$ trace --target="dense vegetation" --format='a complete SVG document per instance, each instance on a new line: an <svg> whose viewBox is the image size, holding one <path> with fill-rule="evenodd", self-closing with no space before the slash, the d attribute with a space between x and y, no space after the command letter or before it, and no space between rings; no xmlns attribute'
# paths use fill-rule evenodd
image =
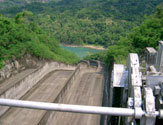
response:
<svg viewBox="0 0 163 125"><path fill-rule="evenodd" d="M85 58L87 59L91 58L96 59L103 59L107 62L115 61L117 63L124 63L129 52L137 52L142 54L144 48L148 46L152 46L156 48L159 40L163 39L163 13L163 8L161 4L157 9L156 14L146 17L145 21L142 23L144 19L144 15L149 15L153 12L155 12L155 7L160 4L162 0L96 0L38 0L35 3L34 0L0 0L0 13L6 16L15 18L6 18L2 16L0 18L0 31L1 35L0 42L0 56L1 62L12 57L12 55L16 55L18 59L23 53L30 53L36 56L43 58L48 58L66 62L71 63L76 61L76 57L72 58L74 56L66 52L59 47L59 42L66 44L99 44L109 48L106 52L99 53ZM28 14L25 10L33 12L35 16L32 16L28 11ZM131 33L129 33L133 27L137 26L141 24L140 26L133 29ZM25 12L17 14L18 12L22 12L25 11ZM43 30L41 30L38 26L39 25Z"/></svg>
<svg viewBox="0 0 163 125"><path fill-rule="evenodd" d="M143 54L145 47L152 47L157 48L159 39L160 40L163 40L163 4L157 7L157 11L155 14L148 17L146 19L140 26L133 29L132 32L127 35L127 37L122 38L118 41L117 45L115 45L108 47L107 54L105 58L105 61L106 59L107 63L113 61L113 60L117 63L125 63L128 55L128 53L135 52L141 54Z"/></svg>
<svg viewBox="0 0 163 125"><path fill-rule="evenodd" d="M13 58L21 58L23 54L29 53L37 57L46 59L50 59L67 63L74 63L78 61L77 57L74 55L66 51L61 48L59 42L52 37L50 36L46 33L34 23L30 21L31 16L32 18L32 13L26 11L22 13L18 13L15 18L7 18L1 15L0 16L0 67L2 67L4 61Z"/></svg>
<svg viewBox="0 0 163 125"><path fill-rule="evenodd" d="M32 11L36 16L32 19L46 31L57 39L62 43L71 44L99 44L107 47L108 46L117 44L117 42L121 37L125 37L128 32L135 26L139 24L143 21L145 13L147 15L151 14L156 6L162 2L162 0L121 0L59 0L49 0L52 2L42 3L37 2L35 3L28 3L28 1L33 2L32 0L15 0L15 6L7 7L12 5L11 4L5 7L5 5L0 9L0 13L8 16L12 16L19 12L23 12L21 11L26 10ZM22 1L21 7L17 5ZM48 1L46 0L42 0L43 2ZM12 0L6 0L11 1Z"/></svg>
<svg viewBox="0 0 163 125"><path fill-rule="evenodd" d="M0 8L14 7L12 6L17 7L23 6L29 3L36 2L42 2L43 3L51 1L60 1L58 0L0 0Z"/></svg>

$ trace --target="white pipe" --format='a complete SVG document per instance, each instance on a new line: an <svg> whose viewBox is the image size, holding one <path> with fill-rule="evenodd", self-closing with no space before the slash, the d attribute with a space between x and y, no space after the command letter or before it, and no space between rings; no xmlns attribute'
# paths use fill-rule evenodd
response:
<svg viewBox="0 0 163 125"><path fill-rule="evenodd" d="M81 113L92 114L101 114L117 116L133 116L135 115L135 111L133 109L121 108L106 107L90 106L73 105L66 104L62 104L48 103L42 102L26 101L19 100L5 99L0 99L0 105L7 106L17 107L26 108L34 109L47 110L54 111L71 112Z"/></svg>

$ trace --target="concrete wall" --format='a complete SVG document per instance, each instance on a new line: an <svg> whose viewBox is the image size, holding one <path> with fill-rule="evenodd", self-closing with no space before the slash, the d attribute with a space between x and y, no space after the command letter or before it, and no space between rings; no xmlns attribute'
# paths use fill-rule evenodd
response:
<svg viewBox="0 0 163 125"><path fill-rule="evenodd" d="M18 73L25 69L31 68L35 68L40 66L44 63L42 62L46 62L43 60L39 60L39 59L28 54L24 55L21 59L17 60L13 57L11 60L7 60L4 62L3 63L4 67L0 69L0 83L4 82L5 80Z"/></svg>
<svg viewBox="0 0 163 125"><path fill-rule="evenodd" d="M54 103L60 103L60 102L64 103L63 97L64 97L67 92L68 94L68 92L71 87L75 82L75 80L79 79L85 72L90 72L94 71L98 69L98 67L90 66L88 61L83 61L79 63L76 69L72 75L68 80L66 84L59 94L58 95L56 99L54 99ZM55 112L53 112L47 111L43 118L41 120L38 124L40 125L44 125L46 124L51 125L51 122L50 122L53 118L53 117L55 114Z"/></svg>
<svg viewBox="0 0 163 125"><path fill-rule="evenodd" d="M0 98L18 99L19 99L35 85L41 80L44 76L52 71L57 70L75 70L76 66L63 64L64 63L52 62L46 62L43 66L39 67L36 71L33 72L29 75L17 83L12 86L13 87L8 88L2 93L0 93ZM9 107L0 106L0 116L6 112L9 108Z"/></svg>

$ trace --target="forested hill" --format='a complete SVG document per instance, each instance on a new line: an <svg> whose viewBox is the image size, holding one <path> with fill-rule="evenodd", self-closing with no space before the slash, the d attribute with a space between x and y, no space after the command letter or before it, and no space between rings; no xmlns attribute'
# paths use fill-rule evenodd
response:
<svg viewBox="0 0 163 125"><path fill-rule="evenodd" d="M58 0L0 0L0 8L12 7L17 6L23 6L30 3L34 2L38 2L45 3L52 1L60 1Z"/></svg>
<svg viewBox="0 0 163 125"><path fill-rule="evenodd" d="M115 45L108 47L107 53L105 59L107 62L108 63L112 61L116 62L117 63L122 63L126 64L126 59L129 53L137 53L141 56L143 56L145 51L145 48L148 47L154 47L156 50L158 46L158 41L163 40L163 4L161 4L161 5L157 7L157 9L156 13L152 15L145 19L145 20L139 27L135 27L125 38L121 38L118 42L117 45Z"/></svg>
<svg viewBox="0 0 163 125"><path fill-rule="evenodd" d="M75 55L66 51L61 48L57 40L50 36L40 28L34 23L29 21L29 20L32 15L32 13L26 11L22 13L18 13L16 17L12 18L7 18L1 15L0 16L0 68L2 67L6 60L17 59L22 58L25 54L29 54L33 56L37 57L41 59L49 59L61 62L68 63L77 63L78 59Z"/></svg>
<svg viewBox="0 0 163 125"><path fill-rule="evenodd" d="M12 16L17 14L15 13L21 12L25 10L32 11L36 15L31 20L35 22L39 25L46 31L60 41L60 42L68 44L99 44L104 46L108 46L116 44L120 37L124 37L132 28L140 24L144 19L144 15L148 15L154 12L157 5L159 5L163 0L35 0L38 2L33 3L34 0L4 0L0 4L4 6L0 8L0 13L7 16ZM4 4L5 1L12 1L13 5L9 4ZM19 4L20 1L25 3Z"/></svg>

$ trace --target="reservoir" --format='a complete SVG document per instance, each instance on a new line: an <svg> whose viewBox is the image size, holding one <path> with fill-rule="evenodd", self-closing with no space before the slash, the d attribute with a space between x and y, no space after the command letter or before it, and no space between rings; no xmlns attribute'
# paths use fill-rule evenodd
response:
<svg viewBox="0 0 163 125"><path fill-rule="evenodd" d="M81 59L83 59L83 57L84 57L91 54L97 53L103 50L91 49L93 48L79 47L74 47L61 45L61 47L68 51L69 51L75 54Z"/></svg>

